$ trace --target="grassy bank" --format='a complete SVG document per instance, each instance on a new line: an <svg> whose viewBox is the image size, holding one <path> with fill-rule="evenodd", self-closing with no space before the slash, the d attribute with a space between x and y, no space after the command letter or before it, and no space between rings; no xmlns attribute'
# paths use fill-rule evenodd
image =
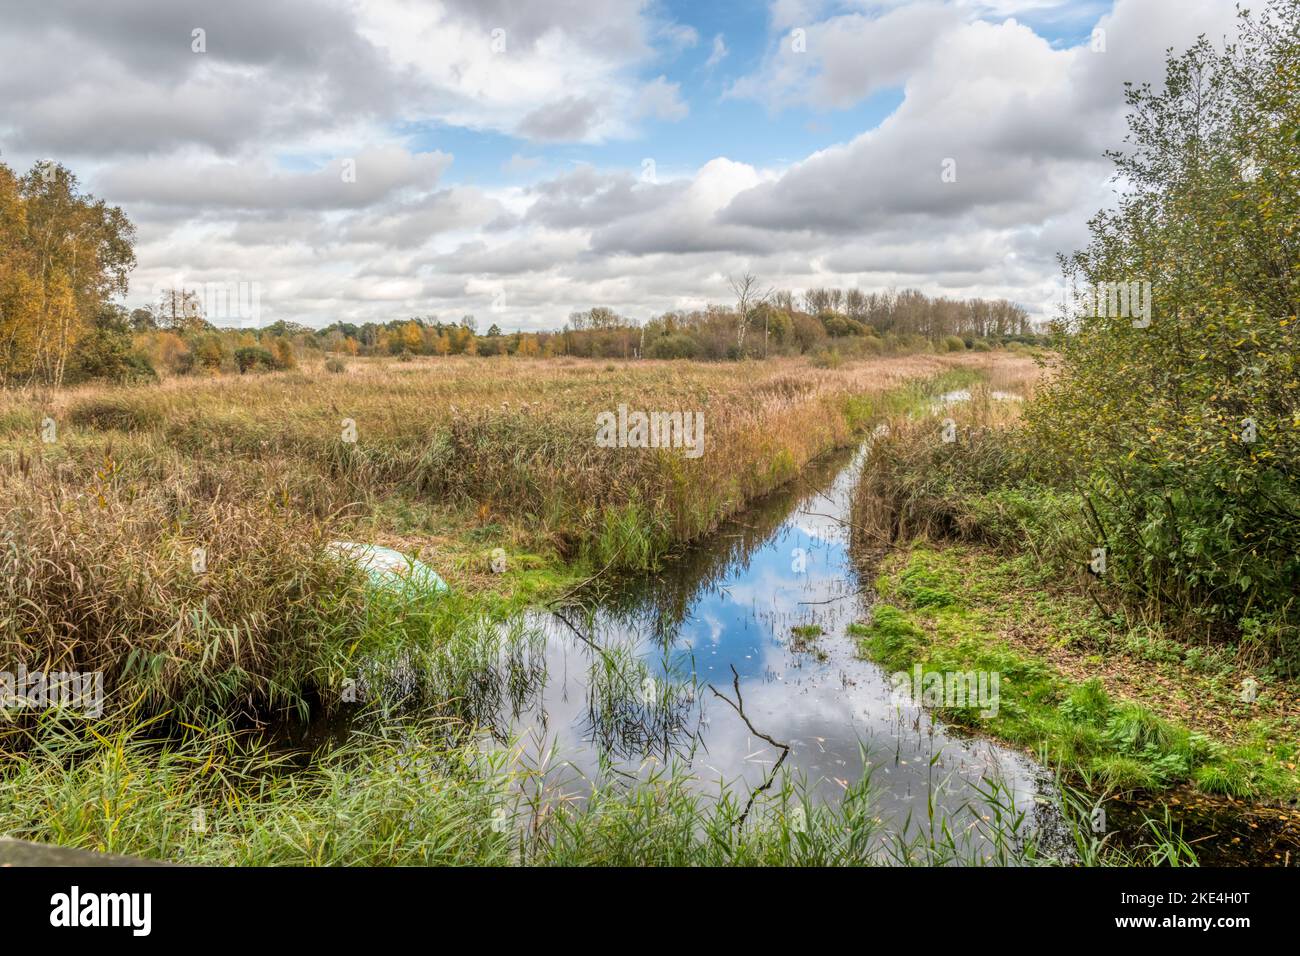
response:
<svg viewBox="0 0 1300 956"><path fill-rule="evenodd" d="M928 818L886 819L877 811L870 779L854 784L835 806L812 801L787 777L760 796L742 823L747 794L723 789L709 792L680 771L661 770L634 784L602 787L580 805L561 798L546 774L507 770L506 752L449 744L443 721L387 721L354 733L346 744L320 750L305 764L221 727L193 728L179 739L151 740L147 727L118 728L87 736L56 725L39 728L40 745L0 774L0 831L14 837L191 865L872 866L993 865L1156 865L1195 860L1190 849L1177 835L1152 825L1148 841L1125 853L1089 833L1084 806L1064 805L1069 834L1066 844L1045 845L1006 791L989 781L983 802L939 815L932 807Z"/></svg>
<svg viewBox="0 0 1300 956"><path fill-rule="evenodd" d="M1300 712L1294 687L1284 682L1261 680L1253 700L1243 700L1242 686L1249 674L1230 655L1212 648L1187 646L1147 629L1130 629L1101 611L1080 591L1061 588L1030 556L1007 557L979 547L917 545L888 557L875 584L881 598L870 624L855 628L865 654L893 671L910 671L919 663L924 673L999 672L1000 702L995 715L983 718L975 707L938 707L944 719L1022 746L1094 788L1107 791L1158 790L1186 784L1210 794L1285 804L1299 793Z"/></svg>
<svg viewBox="0 0 1300 956"><path fill-rule="evenodd" d="M972 707L939 707L946 719L1026 748L1096 792L1166 791L1174 787L1264 805L1294 806L1300 791L1300 688L1279 664L1278 645L1265 635L1242 632L1233 640L1146 605L1136 607L1112 588L1083 494L1037 478L1033 456L1018 441L1021 410L1033 401L1039 373L997 379L919 415L896 416L873 446L853 510L858 545L877 562L880 599L871 621L856 628L865 653L891 670L946 674L981 672L1001 674L999 709L985 718Z"/></svg>

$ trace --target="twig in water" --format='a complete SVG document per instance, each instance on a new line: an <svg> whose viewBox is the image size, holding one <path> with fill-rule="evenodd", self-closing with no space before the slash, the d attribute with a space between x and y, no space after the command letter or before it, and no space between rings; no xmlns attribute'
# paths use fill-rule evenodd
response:
<svg viewBox="0 0 1300 956"><path fill-rule="evenodd" d="M744 809L736 821L737 828L743 825L759 793L767 790L771 787L782 764L788 755L790 747L757 730L744 712L738 672L732 664L733 684L736 695L735 702L717 690L711 683L707 686L718 697L727 702L738 714L751 732L756 736L781 750L781 754L775 763L769 776L763 784L752 791Z"/></svg>
<svg viewBox="0 0 1300 956"><path fill-rule="evenodd" d="M821 601L802 601L798 602L799 606L823 605L850 598L860 596L869 592L870 588L865 587L855 591L840 595Z"/></svg>
<svg viewBox="0 0 1300 956"><path fill-rule="evenodd" d="M820 517L837 522L842 527L858 532L874 539L888 549L892 549L898 546L884 536L865 527L857 525L850 521L834 515L808 511L799 512L810 517Z"/></svg>

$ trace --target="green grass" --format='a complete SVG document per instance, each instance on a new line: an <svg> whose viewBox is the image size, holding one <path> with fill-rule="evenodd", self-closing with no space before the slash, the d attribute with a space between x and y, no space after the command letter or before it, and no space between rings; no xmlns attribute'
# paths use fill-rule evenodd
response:
<svg viewBox="0 0 1300 956"><path fill-rule="evenodd" d="M824 650L817 646L817 639L824 634L823 628L816 624L806 624L791 627L790 648L797 653L811 653L819 660L825 660L829 657Z"/></svg>
<svg viewBox="0 0 1300 956"><path fill-rule="evenodd" d="M1041 845L1005 788L986 782L980 802L938 816L933 800L925 819L887 820L878 811L869 778L851 786L837 805L815 803L787 775L757 800L743 825L739 820L747 795L723 787L712 792L677 769L661 769L638 782L600 786L581 804L562 799L546 775L507 764L506 752L450 743L445 721L387 719L308 759L270 749L259 738L215 724L159 741L147 723L89 734L49 719L34 729L30 751L0 778L0 831L16 838L195 865L396 865L779 866L1045 865L1070 861ZM1087 809L1073 796L1060 807L1071 827L1079 864L1142 865L1188 859L1186 848L1170 828L1159 829L1153 847L1125 854L1093 838L1084 824Z"/></svg>
<svg viewBox="0 0 1300 956"><path fill-rule="evenodd" d="M1130 664L1139 675L1156 676L1154 656L1169 666L1158 672L1165 678L1182 673L1189 648L1146 636L1112 633L1115 624L1076 600L1033 587L1025 558L1005 560L989 552L967 547L930 548L919 544L887 564L876 585L880 596L870 623L851 627L865 655L894 671L908 671L919 663L924 674L981 671L1000 673L1000 704L994 716L982 717L977 709L938 708L943 719L1037 752L1047 764L1064 768L1072 777L1116 791L1157 790L1187 783L1207 793L1259 799L1291 797L1300 789L1295 772L1294 721L1271 726L1246 725L1253 739L1216 742L1181 725L1176 713L1160 714L1152 705L1110 698L1098 680L1074 680L1007 641L1001 634L1027 628L1051 634L1058 646L1117 655L1126 646L1137 651ZM1208 688L1231 680L1231 673L1218 658L1204 655L1187 694L1207 704ZM1165 656L1178 649L1172 662ZM1161 655L1148 653L1156 645Z"/></svg>

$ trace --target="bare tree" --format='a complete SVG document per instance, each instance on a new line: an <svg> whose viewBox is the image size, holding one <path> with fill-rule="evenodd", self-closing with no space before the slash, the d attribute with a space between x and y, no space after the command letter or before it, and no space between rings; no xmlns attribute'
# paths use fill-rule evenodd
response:
<svg viewBox="0 0 1300 956"><path fill-rule="evenodd" d="M745 334L748 326L749 313L752 309L769 298L772 293L772 289L759 293L759 279L751 273L745 272L740 278L728 276L729 285L737 300L738 324L738 348L743 355Z"/></svg>
<svg viewBox="0 0 1300 956"><path fill-rule="evenodd" d="M172 287L162 291L154 308L157 323L174 331L198 330L202 328L205 318L202 300L196 290Z"/></svg>

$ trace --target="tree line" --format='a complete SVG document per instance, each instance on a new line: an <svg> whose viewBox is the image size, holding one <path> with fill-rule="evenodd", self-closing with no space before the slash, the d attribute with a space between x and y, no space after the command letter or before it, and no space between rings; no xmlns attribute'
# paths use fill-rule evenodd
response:
<svg viewBox="0 0 1300 956"><path fill-rule="evenodd" d="M42 161L21 177L0 163L0 387L33 384L60 386L90 380L139 381L174 375L287 369L310 355L340 361L350 356L481 356L635 358L730 360L781 355L846 356L915 350L983 348L1036 339L1026 310L1010 301L932 297L914 289L865 292L858 289L764 290L750 273L730 280L736 303L670 311L640 323L603 305L572 313L559 331L505 332L494 322L483 332L472 314L445 320L431 314L367 323L335 322L319 330L284 320L245 328L221 327L230 310L212 316L208 298L199 289L166 288L148 305L129 311L121 304L134 263L135 228L121 210L82 192L74 175L60 164Z"/></svg>

